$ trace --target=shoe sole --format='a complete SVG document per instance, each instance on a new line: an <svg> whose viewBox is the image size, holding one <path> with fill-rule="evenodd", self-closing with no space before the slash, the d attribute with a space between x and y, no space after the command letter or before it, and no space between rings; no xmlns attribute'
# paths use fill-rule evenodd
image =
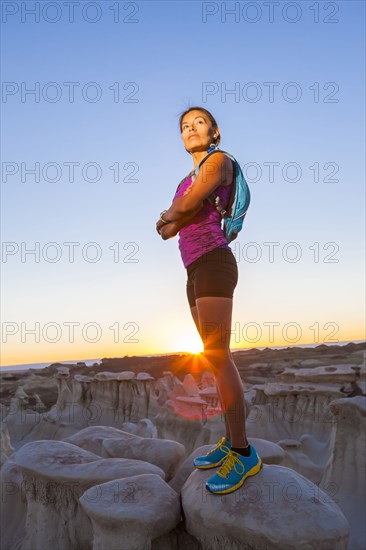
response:
<svg viewBox="0 0 366 550"><path fill-rule="evenodd" d="M215 463L207 465L198 465L194 464L194 466L198 469L210 469L221 465L227 457L227 455L223 456L221 460Z"/></svg>
<svg viewBox="0 0 366 550"><path fill-rule="evenodd" d="M260 458L260 461L249 471L247 473L236 485L228 489L220 491L215 491L211 490L206 484L206 489L213 494L225 494L233 492L242 486L244 482L247 478L256 474L263 468L263 464Z"/></svg>

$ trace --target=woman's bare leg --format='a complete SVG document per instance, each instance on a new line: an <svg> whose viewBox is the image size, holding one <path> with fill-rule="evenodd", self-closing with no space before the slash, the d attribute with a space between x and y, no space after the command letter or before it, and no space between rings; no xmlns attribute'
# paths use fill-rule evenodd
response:
<svg viewBox="0 0 366 550"><path fill-rule="evenodd" d="M222 399L222 404L225 417L225 423L229 426L232 447L246 447L248 444L245 427L245 403L242 382L230 350L231 325L232 321L232 299L224 297L202 297L196 299L196 303L200 332L204 347L204 357L214 374L219 393Z"/></svg>
<svg viewBox="0 0 366 550"><path fill-rule="evenodd" d="M225 411L220 389L216 383L220 404L221 404L221 408L223 412L225 425L226 431L226 437L231 443L231 437L230 426L228 421L228 417L224 412ZM203 342L203 337L201 333L200 328L197 309L197 306L193 306L191 309L191 313L197 328ZM209 368L211 368L209 364Z"/></svg>

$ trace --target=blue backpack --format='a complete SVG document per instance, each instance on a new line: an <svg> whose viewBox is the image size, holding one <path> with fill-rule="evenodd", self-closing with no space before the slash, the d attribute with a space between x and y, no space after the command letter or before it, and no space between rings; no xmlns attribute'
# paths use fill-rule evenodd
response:
<svg viewBox="0 0 366 550"><path fill-rule="evenodd" d="M217 146L213 145L208 149L206 157L203 158L197 166L194 172L196 177L202 164L212 154L218 151L224 153L233 161L235 168L235 180L233 184L227 207L225 210L221 204L219 196L215 196L215 191L206 199L218 210L224 222L223 231L228 243L234 240L242 228L245 217L250 203L251 197L249 188L239 164L233 156L227 152L222 150Z"/></svg>

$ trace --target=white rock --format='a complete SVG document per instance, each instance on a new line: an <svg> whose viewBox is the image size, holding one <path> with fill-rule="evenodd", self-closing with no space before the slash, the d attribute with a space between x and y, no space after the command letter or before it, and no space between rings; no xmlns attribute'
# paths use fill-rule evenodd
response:
<svg viewBox="0 0 366 550"><path fill-rule="evenodd" d="M99 372L94 375L94 379L100 381L105 381L118 380L118 377L120 373L116 373L104 371L103 372Z"/></svg>
<svg viewBox="0 0 366 550"><path fill-rule="evenodd" d="M323 473L324 465L316 463L309 455L300 441L298 441L297 445L293 444L281 445L287 453L281 465L291 468L311 481L318 486L321 481ZM318 459L324 459L328 454L323 453ZM286 440L291 441L295 440Z"/></svg>
<svg viewBox="0 0 366 550"><path fill-rule="evenodd" d="M47 377L41 376L34 373L19 382L22 386L25 391L30 393L32 392L37 393L42 395L42 398L46 393L50 396L54 394L57 396L57 380L53 376Z"/></svg>
<svg viewBox="0 0 366 550"><path fill-rule="evenodd" d="M174 475L181 462L185 456L185 449L183 445L175 441L163 439L156 439L144 438L136 436L136 437L124 440L112 438L105 438L102 445L105 452L104 456L109 457L116 457L143 460L159 467L165 472L167 481L171 479Z"/></svg>
<svg viewBox="0 0 366 550"><path fill-rule="evenodd" d="M62 366L64 367L59 367L55 370L57 370L57 372L55 376L58 378L65 378L65 379L69 378L70 374L70 369L66 367Z"/></svg>
<svg viewBox="0 0 366 550"><path fill-rule="evenodd" d="M140 435L138 434L137 433L137 424L135 423L129 422L125 422L121 425L120 429L125 432L127 432L134 435Z"/></svg>
<svg viewBox="0 0 366 550"><path fill-rule="evenodd" d="M29 397L22 386L18 386L15 392L14 397L20 400L21 401L28 401Z"/></svg>
<svg viewBox="0 0 366 550"><path fill-rule="evenodd" d="M142 372L140 373L138 373L136 377L136 380L143 381L155 380L155 378L148 373Z"/></svg>
<svg viewBox="0 0 366 550"><path fill-rule="evenodd" d="M217 387L215 386L209 386L211 387L206 387L203 389L199 391L199 395L202 396L216 397L218 396Z"/></svg>
<svg viewBox="0 0 366 550"><path fill-rule="evenodd" d="M360 380L358 380L356 385L358 386L363 396L366 396L366 381Z"/></svg>
<svg viewBox="0 0 366 550"><path fill-rule="evenodd" d="M216 383L215 378L212 372L206 371L205 370L202 374L201 379L201 388L203 389L214 386Z"/></svg>
<svg viewBox="0 0 366 550"><path fill-rule="evenodd" d="M366 546L366 533L365 529L366 507L365 494L366 478L366 399L362 395L351 398L345 398L334 400L329 407L336 421L333 425L331 439L332 447L330 457L324 471L322 486L327 487L349 521L351 530L349 550L364 550Z"/></svg>
<svg viewBox="0 0 366 550"><path fill-rule="evenodd" d="M79 497L88 490L89 499L99 497L93 489L95 485L116 479L149 473L165 478L165 473L159 468L144 461L123 459L102 459L98 456L69 443L50 441L35 441L25 445L14 454L14 461L20 468L27 487L27 506L26 533L22 543L22 550L48 549L59 550L78 548L90 548L92 543L92 531L90 521L79 505Z"/></svg>
<svg viewBox="0 0 366 550"><path fill-rule="evenodd" d="M94 534L93 548L100 550L146 550L151 548L151 541L173 530L180 523L181 515L179 496L157 475L144 474L123 479L117 479L113 481L95 486L93 490L98 494L98 499L92 499L87 493L82 495L79 500L82 507L91 520Z"/></svg>
<svg viewBox="0 0 366 550"><path fill-rule="evenodd" d="M180 396L176 397L176 400L187 404L198 405L207 405L207 401L199 398L198 395L196 396Z"/></svg>
<svg viewBox="0 0 366 550"><path fill-rule="evenodd" d="M153 422L148 418L143 418L137 423L125 422L121 424L120 429L131 434L136 435L147 438L158 438L158 434L157 429Z"/></svg>
<svg viewBox="0 0 366 550"><path fill-rule="evenodd" d="M42 411L47 409L47 408L43 402L38 394L33 394L33 396L36 401L35 409L38 411Z"/></svg>
<svg viewBox="0 0 366 550"><path fill-rule="evenodd" d="M199 388L192 374L187 374L184 376L183 383L183 387L185 391L188 396L198 396Z"/></svg>
<svg viewBox="0 0 366 550"><path fill-rule="evenodd" d="M8 430L6 423L2 422L1 421L0 428L0 450L2 457L1 464L1 468L3 464L15 451L14 447L11 444L10 438Z"/></svg>
<svg viewBox="0 0 366 550"><path fill-rule="evenodd" d="M91 426L81 430L69 437L64 439L64 442L76 445L85 450L96 454L103 457L103 441L107 438L113 438L121 440L128 440L136 437L132 434L113 427L103 426Z"/></svg>
<svg viewBox="0 0 366 550"><path fill-rule="evenodd" d="M147 438L157 438L158 436L157 429L153 422L148 418L143 418L137 423L136 428L136 435Z"/></svg>
<svg viewBox="0 0 366 550"><path fill-rule="evenodd" d="M11 457L9 458L1 469L0 477L1 491L0 519L1 550L11 550L20 549L22 541L25 536L25 526L27 506L22 473L20 469Z"/></svg>
<svg viewBox="0 0 366 550"><path fill-rule="evenodd" d="M361 369L353 364L340 364L336 365L320 366L312 368L299 368L295 369L291 368L285 369L286 370L275 377L280 381L289 382L293 380L297 382L303 381L306 382L317 383L328 382L332 384L341 384L345 382L356 380L356 371Z"/></svg>
<svg viewBox="0 0 366 550"><path fill-rule="evenodd" d="M213 474L212 470L194 471L183 486L181 495L187 531L201 542L203 550L220 550L227 548L238 550L253 548L272 550L307 550L311 549L334 550L346 550L349 536L349 523L338 506L329 500L329 496L308 480L289 468L275 465L264 465L261 471L253 477L247 478L242 487L227 495L213 495L205 487L205 482Z"/></svg>
<svg viewBox="0 0 366 550"><path fill-rule="evenodd" d="M74 380L75 380L82 383L90 383L93 379L93 377L88 376L84 375L76 374L74 376Z"/></svg>
<svg viewBox="0 0 366 550"><path fill-rule="evenodd" d="M284 439L292 439L299 440L303 434L311 434L319 441L328 441L334 421L329 411L329 403L333 400L343 396L338 387L330 384L316 384L298 383L294 384L274 383L257 384L252 387L256 390L255 402L248 409L248 415L246 421L246 425L249 437L253 432L258 437L266 440L277 441Z"/></svg>
<svg viewBox="0 0 366 550"><path fill-rule="evenodd" d="M172 377L173 377L173 373L170 371L163 371L163 376Z"/></svg>
<svg viewBox="0 0 366 550"><path fill-rule="evenodd" d="M124 371L120 373L118 373L118 380L126 380L126 381L134 379L136 375L135 374L133 371Z"/></svg>

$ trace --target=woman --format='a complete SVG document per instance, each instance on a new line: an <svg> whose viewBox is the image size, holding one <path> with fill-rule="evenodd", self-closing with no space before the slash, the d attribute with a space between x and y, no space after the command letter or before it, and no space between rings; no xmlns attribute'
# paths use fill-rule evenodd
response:
<svg viewBox="0 0 366 550"><path fill-rule="evenodd" d="M222 466L206 483L206 489L215 494L231 493L241 487L246 478L259 472L262 467L262 462L254 447L248 443L245 431L245 405L241 380L230 350L233 293L238 281L237 263L221 228L221 216L213 204L205 200L214 191L218 195L223 206L227 204L235 177L235 167L233 161L221 151L215 151L204 161L196 178L192 182L193 170L179 185L170 208L162 212L155 228L164 240L174 237L179 232L179 247L184 266L187 271L187 296L193 319L204 345L203 357L214 374L225 422L226 434L208 454L193 459L195 465L199 470ZM181 135L186 151L192 155L194 169L205 156L210 146L220 144L220 132L216 121L209 111L200 107L192 107L181 114L179 122Z"/></svg>

